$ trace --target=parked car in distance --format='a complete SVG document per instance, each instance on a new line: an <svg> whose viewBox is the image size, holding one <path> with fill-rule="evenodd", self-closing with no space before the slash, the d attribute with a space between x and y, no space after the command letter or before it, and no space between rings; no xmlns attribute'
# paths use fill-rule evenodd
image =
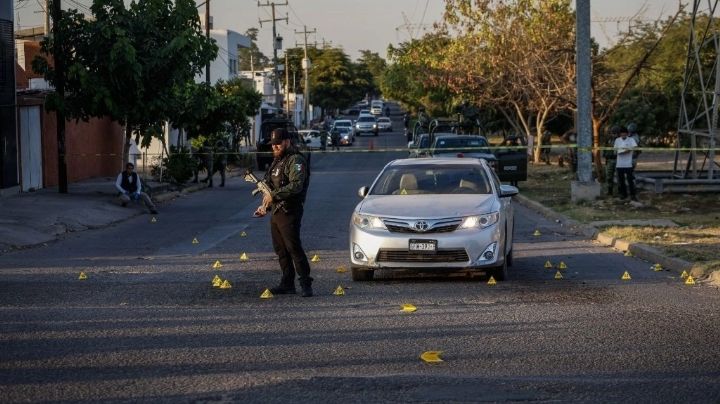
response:
<svg viewBox="0 0 720 404"><path fill-rule="evenodd" d="M381 131L392 131L392 121L387 117L379 117L378 119L377 117L378 129Z"/></svg>
<svg viewBox="0 0 720 404"><path fill-rule="evenodd" d="M346 119L338 119L333 122L331 129L339 128L341 127L345 127L352 128L353 124L352 120Z"/></svg>
<svg viewBox="0 0 720 404"><path fill-rule="evenodd" d="M371 116L370 110L367 109L363 109L359 111L358 116L362 116L366 115Z"/></svg>
<svg viewBox="0 0 720 404"><path fill-rule="evenodd" d="M336 129L339 133L339 146L351 146L354 142L354 135L352 127L341 126Z"/></svg>
<svg viewBox="0 0 720 404"><path fill-rule="evenodd" d="M322 148L322 144L321 140L322 136L326 136L326 147L332 146L331 138L329 133L325 131L315 130L300 130L299 133L305 141L306 145L309 150L319 150Z"/></svg>
<svg viewBox="0 0 720 404"><path fill-rule="evenodd" d="M434 157L460 157L481 158L486 160L494 166L496 158L490 149L489 143L483 136L473 135L439 134L434 134L433 138L433 142L430 148L430 155Z"/></svg>
<svg viewBox="0 0 720 404"><path fill-rule="evenodd" d="M508 185L502 185L492 169L484 159L437 158L433 159L404 159L392 161L383 168L370 187L359 188L358 195L363 199L355 208L350 223L350 256L353 281L372 280L375 270L433 272L445 273L483 271L498 280L505 280L508 266L512 264L514 218L511 196L518 194L518 189Z"/></svg>
<svg viewBox="0 0 720 404"><path fill-rule="evenodd" d="M374 136L378 136L379 132L377 120L375 117L370 115L366 116L361 116L357 120L354 127L355 134L358 136L362 135L364 133L370 133L374 135Z"/></svg>
<svg viewBox="0 0 720 404"><path fill-rule="evenodd" d="M409 143L409 158L425 157L429 155L430 149L430 138L429 134L420 134L414 143L413 142Z"/></svg>

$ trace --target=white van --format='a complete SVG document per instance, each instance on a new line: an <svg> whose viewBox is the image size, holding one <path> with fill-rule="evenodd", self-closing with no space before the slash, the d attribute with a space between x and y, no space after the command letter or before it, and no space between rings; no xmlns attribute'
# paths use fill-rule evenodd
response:
<svg viewBox="0 0 720 404"><path fill-rule="evenodd" d="M370 110L371 114L376 115L382 115L383 113L384 104L383 101L379 100L374 100L371 102L371 106Z"/></svg>

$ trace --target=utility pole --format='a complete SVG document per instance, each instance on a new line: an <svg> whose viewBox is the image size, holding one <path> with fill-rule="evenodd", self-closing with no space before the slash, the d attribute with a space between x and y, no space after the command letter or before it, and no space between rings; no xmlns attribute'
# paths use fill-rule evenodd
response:
<svg viewBox="0 0 720 404"><path fill-rule="evenodd" d="M280 108L280 92L278 67L278 60L277 53L278 49L281 45L282 38L278 38L276 28L276 21L280 21L284 20L286 24L289 23L288 17L280 18L276 18L276 12L275 10L276 6L287 6L288 4L287 0L283 3L270 2L266 0L266 4L263 4L258 1L258 7L271 7L271 12L272 18L269 20L258 20L261 27L263 22L272 22L273 26L273 50L274 78L275 104L276 108Z"/></svg>
<svg viewBox="0 0 720 404"><path fill-rule="evenodd" d="M289 73L288 54L289 53L285 52L285 98L286 96L285 102L286 116L288 116L289 118L290 113L289 100L290 102L289 91Z"/></svg>
<svg viewBox="0 0 720 404"><path fill-rule="evenodd" d="M577 112L576 123L577 135L578 179L571 183L571 199L575 202L583 200L594 200L600 193L600 184L593 182L591 153L592 139L592 120L591 87L590 20L590 0L576 0L576 60L577 82Z"/></svg>
<svg viewBox="0 0 720 404"><path fill-rule="evenodd" d="M50 0L45 0L44 17L44 33L46 37L50 37Z"/></svg>
<svg viewBox="0 0 720 404"><path fill-rule="evenodd" d="M308 34L315 33L318 31L316 29L308 31L305 25L303 31L295 31L296 34L304 34L304 57L302 61L302 66L304 70L304 104L303 102L304 110L304 122L306 128L309 122L308 116L309 102L309 70L311 66L311 62L307 55L308 45L307 38Z"/></svg>
<svg viewBox="0 0 720 404"><path fill-rule="evenodd" d="M207 38L210 39L210 0L205 0L205 14L204 18L205 24L205 33ZM210 61L206 65L206 85L210 85L211 80L210 79Z"/></svg>
<svg viewBox="0 0 720 404"><path fill-rule="evenodd" d="M52 49L55 72L55 91L60 101L59 106L56 111L56 132L58 156L58 187L59 193L68 193L67 171L65 141L65 123L64 100L65 70L65 63L61 45L63 41L60 22L62 13L61 0L54 0L52 3L52 15L53 45Z"/></svg>

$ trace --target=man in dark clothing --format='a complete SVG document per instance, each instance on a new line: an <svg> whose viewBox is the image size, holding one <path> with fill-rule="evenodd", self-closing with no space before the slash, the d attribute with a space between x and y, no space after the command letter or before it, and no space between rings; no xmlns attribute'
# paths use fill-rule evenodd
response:
<svg viewBox="0 0 720 404"><path fill-rule="evenodd" d="M615 187L616 157L616 154L614 148L614 141L618 136L621 128L617 126L613 126L610 131L610 136L606 144L606 148L602 151L602 155L605 160L605 172L607 188L607 196L613 196Z"/></svg>
<svg viewBox="0 0 720 404"><path fill-rule="evenodd" d="M309 262L300 240L300 231L305 199L309 183L309 168L305 159L292 144L289 133L283 128L273 130L271 137L271 142L274 159L263 180L271 190L271 195L264 195L262 204L255 212L255 216L260 217L267 214L268 209L272 211L271 222L271 232L274 250L278 256L279 262L282 272L282 277L279 285L269 290L274 294L296 294L295 283L295 275L297 271L301 290L301 296L308 297L313 296L312 281Z"/></svg>
<svg viewBox="0 0 720 404"><path fill-rule="evenodd" d="M140 178L134 171L134 164L130 163L126 163L126 170L120 173L117 178L115 184L116 189L120 192L119 197L122 206L125 207L131 200L136 201L142 200L145 205L152 214L158 214L157 210L150 197L146 193L142 192L142 184Z"/></svg>

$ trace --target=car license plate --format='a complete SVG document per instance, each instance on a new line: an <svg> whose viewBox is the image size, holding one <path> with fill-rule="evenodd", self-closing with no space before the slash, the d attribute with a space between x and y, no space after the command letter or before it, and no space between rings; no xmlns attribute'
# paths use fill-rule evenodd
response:
<svg viewBox="0 0 720 404"><path fill-rule="evenodd" d="M429 240L411 239L409 242L409 251L421 252L434 253L437 251L437 240Z"/></svg>

